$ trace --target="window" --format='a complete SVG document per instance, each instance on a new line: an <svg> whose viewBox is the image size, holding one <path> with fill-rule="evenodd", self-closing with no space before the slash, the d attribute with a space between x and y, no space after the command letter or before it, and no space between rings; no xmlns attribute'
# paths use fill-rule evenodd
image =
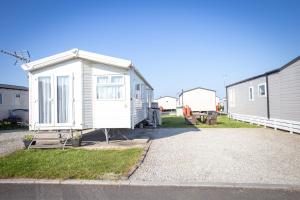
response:
<svg viewBox="0 0 300 200"><path fill-rule="evenodd" d="M254 101L254 89L251 85L251 87L249 87L249 101Z"/></svg>
<svg viewBox="0 0 300 200"><path fill-rule="evenodd" d="M2 95L0 92L0 104L3 104Z"/></svg>
<svg viewBox="0 0 300 200"><path fill-rule="evenodd" d="M135 90L136 88L135 97L137 99L141 99L141 84L136 84Z"/></svg>
<svg viewBox="0 0 300 200"><path fill-rule="evenodd" d="M146 85L145 84L141 84L141 101L142 99L143 103L146 103L147 99L147 94Z"/></svg>
<svg viewBox="0 0 300 200"><path fill-rule="evenodd" d="M19 93L15 95L15 104L16 106L20 106L21 102L21 95Z"/></svg>
<svg viewBox="0 0 300 200"><path fill-rule="evenodd" d="M149 88L148 87L147 94L148 107L151 107L152 99L152 90Z"/></svg>
<svg viewBox="0 0 300 200"><path fill-rule="evenodd" d="M110 77L106 76L102 76L104 77L97 77L97 83L100 84L107 84L108 82L108 78Z"/></svg>
<svg viewBox="0 0 300 200"><path fill-rule="evenodd" d="M258 87L258 95L262 97L265 96L266 96L266 83L261 83L263 84L259 84Z"/></svg>
<svg viewBox="0 0 300 200"><path fill-rule="evenodd" d="M104 76L98 76L97 79L97 99L100 100L120 100L124 99L125 95L125 89L124 80L124 76L120 75L108 75Z"/></svg>

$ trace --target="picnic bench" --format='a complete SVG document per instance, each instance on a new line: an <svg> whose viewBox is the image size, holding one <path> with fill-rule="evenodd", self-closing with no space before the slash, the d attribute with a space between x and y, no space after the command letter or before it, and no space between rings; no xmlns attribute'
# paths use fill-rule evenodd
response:
<svg viewBox="0 0 300 200"><path fill-rule="evenodd" d="M197 121L197 120L203 123L210 125L216 124L217 122L217 112L213 111L210 111L206 112L193 112L191 117L185 119L187 124L191 124L195 125Z"/></svg>

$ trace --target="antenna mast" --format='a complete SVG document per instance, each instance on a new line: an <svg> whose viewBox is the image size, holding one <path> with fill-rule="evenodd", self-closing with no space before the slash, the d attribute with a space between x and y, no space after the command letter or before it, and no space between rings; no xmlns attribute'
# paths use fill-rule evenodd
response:
<svg viewBox="0 0 300 200"><path fill-rule="evenodd" d="M14 64L14 65L26 63L30 62L30 54L28 50L24 51L15 52L17 51L12 52L4 50L0 50L0 54L1 53L14 57L16 60Z"/></svg>

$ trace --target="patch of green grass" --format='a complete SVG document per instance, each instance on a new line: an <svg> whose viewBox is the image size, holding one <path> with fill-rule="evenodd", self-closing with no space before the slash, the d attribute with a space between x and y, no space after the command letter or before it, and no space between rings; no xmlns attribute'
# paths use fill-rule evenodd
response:
<svg viewBox="0 0 300 200"><path fill-rule="evenodd" d="M39 178L56 179L116 179L127 173L138 161L142 155L143 149L141 148L131 148L133 149L119 150L94 150L72 149L63 150L59 149L53 150L24 150L18 151L5 157L0 158L0 178L34 178L41 179Z"/></svg>
<svg viewBox="0 0 300 200"><path fill-rule="evenodd" d="M189 125L185 124L185 120L184 117L180 117L173 115L163 115L161 116L162 120L162 124L161 127L164 128L189 128L193 127L193 125Z"/></svg>
<svg viewBox="0 0 300 200"><path fill-rule="evenodd" d="M199 121L197 125L189 125L185 124L185 120L184 117L180 117L172 115L163 115L162 118L162 127L165 128L189 128L193 127L202 128L256 128L259 126L254 125L244 122L238 121L231 119L224 115L218 116L216 125L210 125L204 124L200 122Z"/></svg>

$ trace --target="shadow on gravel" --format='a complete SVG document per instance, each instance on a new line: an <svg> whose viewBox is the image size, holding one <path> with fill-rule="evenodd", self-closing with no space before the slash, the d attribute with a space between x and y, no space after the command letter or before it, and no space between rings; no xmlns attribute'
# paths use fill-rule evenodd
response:
<svg viewBox="0 0 300 200"><path fill-rule="evenodd" d="M131 140L139 138L146 136L150 137L152 140L164 138L186 133L187 132L195 132L195 134L197 134L202 130L196 127L192 126L190 127L192 128L155 128L157 129L151 128L137 128L133 130L129 129L111 129L109 133L110 137L110 141L119 140ZM102 130L98 130L93 132L89 133L83 135L83 141L90 142L90 143L95 142L101 142L105 141L105 136Z"/></svg>
<svg viewBox="0 0 300 200"><path fill-rule="evenodd" d="M187 132L195 132L195 134L199 134L199 130L200 131L202 130L196 127L192 127L190 128L166 128L148 129L139 129L133 130L137 133L135 134L146 134L153 140L165 138L170 137L172 137L176 135L183 134Z"/></svg>

